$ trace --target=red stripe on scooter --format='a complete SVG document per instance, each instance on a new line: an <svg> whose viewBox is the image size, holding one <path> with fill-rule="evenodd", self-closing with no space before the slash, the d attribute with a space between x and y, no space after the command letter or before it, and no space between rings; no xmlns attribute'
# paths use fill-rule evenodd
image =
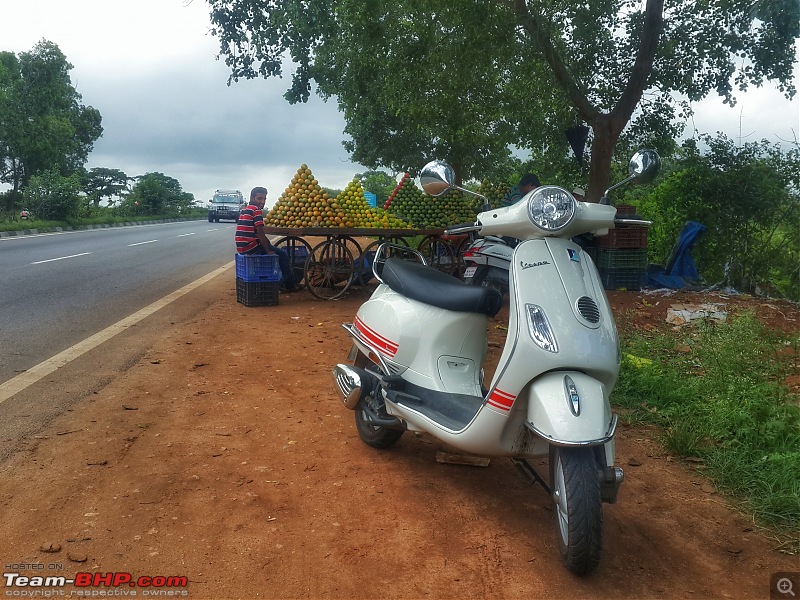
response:
<svg viewBox="0 0 800 600"><path fill-rule="evenodd" d="M489 397L487 403L492 407L505 412L509 412L515 400L516 396L510 394L496 388Z"/></svg>
<svg viewBox="0 0 800 600"><path fill-rule="evenodd" d="M364 337L368 341L376 347L381 352L391 357L395 355L398 349L398 344L382 336L366 325L363 321L356 317L355 322L355 326Z"/></svg>

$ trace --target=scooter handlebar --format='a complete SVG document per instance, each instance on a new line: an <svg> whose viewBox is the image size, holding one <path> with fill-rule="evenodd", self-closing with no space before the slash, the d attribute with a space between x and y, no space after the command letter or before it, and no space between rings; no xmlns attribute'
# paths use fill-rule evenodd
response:
<svg viewBox="0 0 800 600"><path fill-rule="evenodd" d="M465 223L453 225L445 229L444 232L447 235L455 235L479 230L481 226L475 223Z"/></svg>

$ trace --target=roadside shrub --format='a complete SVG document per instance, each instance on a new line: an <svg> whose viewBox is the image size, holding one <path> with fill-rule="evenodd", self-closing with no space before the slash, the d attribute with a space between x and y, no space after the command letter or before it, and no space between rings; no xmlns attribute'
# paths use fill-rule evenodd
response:
<svg viewBox="0 0 800 600"><path fill-rule="evenodd" d="M26 207L31 211L36 219L58 221L66 221L77 216L81 208L81 202L79 195L81 188L80 176L76 174L65 177L54 171L46 171L41 175L32 177L28 185L23 192L23 201Z"/></svg>
<svg viewBox="0 0 800 600"><path fill-rule="evenodd" d="M721 133L715 138L701 135L700 140L708 145L708 150L701 153L695 140L686 141L677 159L667 161L658 187L631 188L628 198L642 216L655 222L648 235L648 252L651 263L664 265L685 222L697 221L709 228L692 250L700 274L707 283L729 286L745 292L755 292L761 287L795 300L800 299L800 229L797 218L800 207L800 148L786 152L766 141L736 146Z"/></svg>

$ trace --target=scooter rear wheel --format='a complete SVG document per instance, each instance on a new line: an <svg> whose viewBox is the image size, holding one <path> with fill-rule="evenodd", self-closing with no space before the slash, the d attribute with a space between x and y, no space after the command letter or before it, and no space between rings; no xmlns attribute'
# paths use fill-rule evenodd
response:
<svg viewBox="0 0 800 600"><path fill-rule="evenodd" d="M556 530L560 552L567 569L578 575L588 574L595 570L601 560L603 536L602 503L597 465L592 448L574 448L550 446L550 464L551 486L555 507Z"/></svg>
<svg viewBox="0 0 800 600"><path fill-rule="evenodd" d="M365 404L366 400L362 398L359 402L354 411L356 428L362 441L369 446L379 449L386 449L393 445L400 439L404 432L402 429L392 429L372 424L368 414L365 409Z"/></svg>

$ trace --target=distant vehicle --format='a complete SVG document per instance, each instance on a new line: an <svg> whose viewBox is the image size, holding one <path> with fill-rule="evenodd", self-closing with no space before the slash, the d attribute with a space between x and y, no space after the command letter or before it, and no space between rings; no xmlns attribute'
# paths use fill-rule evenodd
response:
<svg viewBox="0 0 800 600"><path fill-rule="evenodd" d="M20 213L19 219L23 220L27 220L31 219L31 213L27 210L29 209L23 209Z"/></svg>
<svg viewBox="0 0 800 600"><path fill-rule="evenodd" d="M237 190L217 189L208 205L208 222L218 222L221 220L237 220L241 209L245 206L245 202L244 197L241 191Z"/></svg>

